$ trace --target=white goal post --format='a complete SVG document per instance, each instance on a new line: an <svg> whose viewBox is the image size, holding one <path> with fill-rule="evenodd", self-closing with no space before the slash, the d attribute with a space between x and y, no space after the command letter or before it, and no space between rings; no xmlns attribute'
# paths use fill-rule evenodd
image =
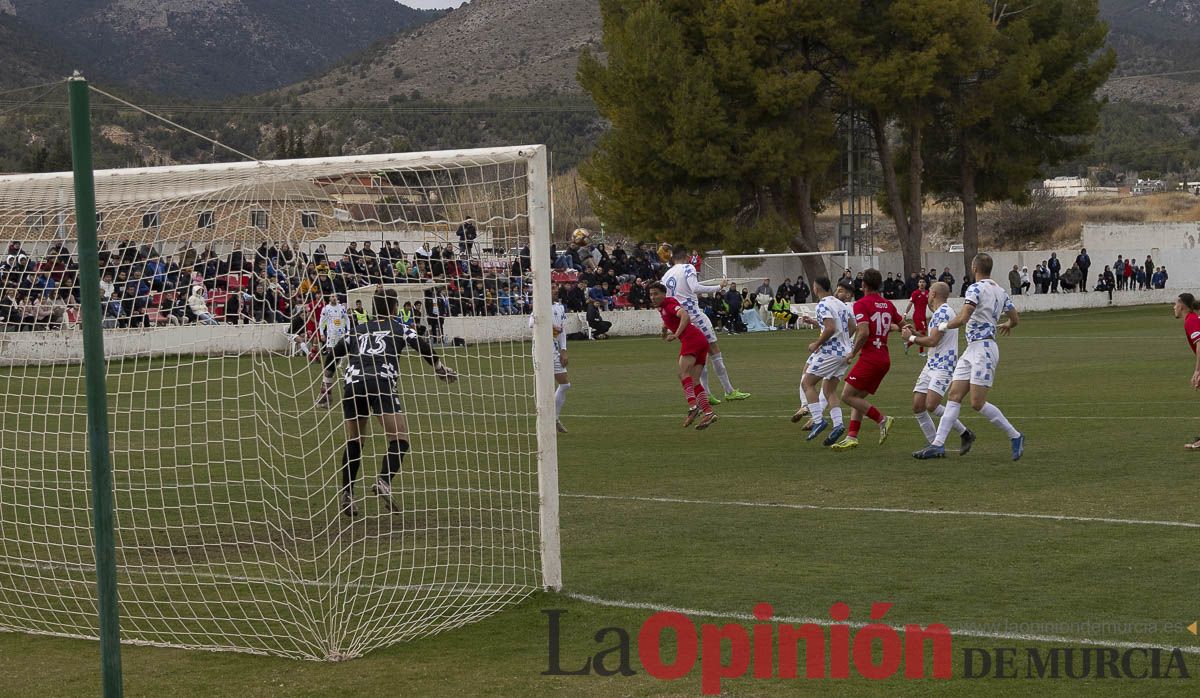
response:
<svg viewBox="0 0 1200 698"><path fill-rule="evenodd" d="M248 652L315 660L337 660L478 621L536 592L562 586L550 294L550 228L546 148L533 146L98 171L95 180L115 504L115 538L122 640L129 643ZM0 630L94 639L97 626L79 319L79 264L71 173L0 176ZM408 449L392 482L395 512L370 490L391 448L374 416L362 441L362 469L351 489L358 515L348 517L339 505L346 443L341 401L344 366L335 361L330 406L318 403L327 387L316 314L326 297L369 301L378 287L399 289L413 311L412 326L459 376L457 384L442 382L416 349L402 353L396 393L406 417ZM465 344L437 336L446 318L503 313L533 313L533 338Z"/></svg>
<svg viewBox="0 0 1200 698"><path fill-rule="evenodd" d="M775 253L757 254L725 255L721 256L721 272L723 277L728 277L730 273L730 261L737 262L741 260L753 260L794 259L798 260L805 257L828 257L832 260L841 257L841 269L849 269L849 252L844 250L827 251L800 253ZM832 281L836 282L836 274Z"/></svg>

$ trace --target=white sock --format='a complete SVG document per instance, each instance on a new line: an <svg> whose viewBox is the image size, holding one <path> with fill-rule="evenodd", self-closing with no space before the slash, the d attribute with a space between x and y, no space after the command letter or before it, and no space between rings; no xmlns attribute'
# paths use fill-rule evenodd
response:
<svg viewBox="0 0 1200 698"><path fill-rule="evenodd" d="M815 423L823 420L824 414L827 407L827 402L823 393L818 396L818 400L815 406L815 410L812 410L811 413Z"/></svg>
<svg viewBox="0 0 1200 698"><path fill-rule="evenodd" d="M937 429L930 413L925 410L915 415L916 420L926 438L927 443L932 441L936 436Z"/></svg>
<svg viewBox="0 0 1200 698"><path fill-rule="evenodd" d="M953 427L956 432L961 435L967 431L967 427L959 420L955 420ZM940 403L933 413L933 417L940 417L945 411L945 407Z"/></svg>
<svg viewBox="0 0 1200 698"><path fill-rule="evenodd" d="M835 428L843 426L843 413L841 407L832 407L830 410L831 420Z"/></svg>
<svg viewBox="0 0 1200 698"><path fill-rule="evenodd" d="M980 414L989 420L994 425L1006 432L1009 438L1016 438L1021 435L1006 418L998 408L990 403L986 403L980 411L979 409Z"/></svg>
<svg viewBox="0 0 1200 698"><path fill-rule="evenodd" d="M566 395L571 386L569 382L565 384L559 384L556 389L555 396L556 414L556 418L560 416L566 399Z"/></svg>
<svg viewBox="0 0 1200 698"><path fill-rule="evenodd" d="M700 377L700 382L706 394L712 395L712 393L709 389L708 382L708 377L707 364L702 369Z"/></svg>
<svg viewBox="0 0 1200 698"><path fill-rule="evenodd" d="M936 446L944 446L946 440L954 422L957 421L961 408L961 403L952 401L949 401L945 406L944 412L939 422L935 437L930 443Z"/></svg>
<svg viewBox="0 0 1200 698"><path fill-rule="evenodd" d="M719 354L711 358L712 365L726 393L733 392L734 389L728 375L723 358L723 354Z"/></svg>
<svg viewBox="0 0 1200 698"><path fill-rule="evenodd" d="M808 407L809 403L806 392L802 381L799 390L799 394L801 407Z"/></svg>

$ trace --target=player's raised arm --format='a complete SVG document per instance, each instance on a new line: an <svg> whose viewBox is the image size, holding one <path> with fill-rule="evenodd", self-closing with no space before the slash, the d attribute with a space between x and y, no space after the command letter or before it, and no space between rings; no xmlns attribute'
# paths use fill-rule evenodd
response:
<svg viewBox="0 0 1200 698"><path fill-rule="evenodd" d="M406 327L404 338L406 345L411 349L417 351L426 362L433 368L438 378L447 382L452 383L456 381L458 377L456 372L444 364L427 339L418 335Z"/></svg>
<svg viewBox="0 0 1200 698"><path fill-rule="evenodd" d="M906 342L928 348L936 347L940 341L943 334L942 330L935 326L929 328L926 335L916 334L912 327L908 325L904 325L902 331L902 336Z"/></svg>
<svg viewBox="0 0 1200 698"><path fill-rule="evenodd" d="M685 282L692 293L698 295L715 293L721 291L723 287L706 285L699 282L698 275L694 268L689 265L685 273Z"/></svg>
<svg viewBox="0 0 1200 698"><path fill-rule="evenodd" d="M969 299L964 302L963 306L956 317L947 322L942 323L937 329L944 331L956 329L966 324L976 308L976 304Z"/></svg>

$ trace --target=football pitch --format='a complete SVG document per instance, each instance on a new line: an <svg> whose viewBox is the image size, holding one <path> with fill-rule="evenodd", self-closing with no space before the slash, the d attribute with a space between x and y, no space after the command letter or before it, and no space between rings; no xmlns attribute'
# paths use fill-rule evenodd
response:
<svg viewBox="0 0 1200 698"><path fill-rule="evenodd" d="M980 437L969 457L917 462L909 455L925 441L910 412L911 391L924 359L893 348L893 366L874 404L898 420L886 444L877 444L875 425L865 424L859 449L838 455L810 442L790 419L811 330L721 338L733 382L753 398L716 407L722 419L706 432L680 429L684 408L674 367L676 347L648 337L570 344L571 385L563 420L570 432L558 437L564 593L538 594L479 623L370 653L351 662L320 663L236 654L123 646L126 694L191 696L458 695L699 695L701 664L681 680L652 679L638 659L637 630L658 609L681 609L697 623L753 625L747 614L760 602L771 603L777 621L828 620L834 602L848 603L851 623L866 623L873 602L893 604L882 622L895 626L945 624L954 635L952 680L839 680L735 679L721 684L728 695L793 694L799 689L880 695L1045 694L1194 692L1200 671L1200 640L1185 627L1200 618L1200 513L1196 512L1200 457L1181 449L1200 429L1200 396L1188 387L1193 359L1169 306L1032 314L1001 345L1001 362L991 399L1027 437L1025 457L1014 464L1005 435L966 409L963 419ZM1182 648L1192 678L1163 681L965 678L963 649L1090 647ZM95 695L99 686L98 646L93 642L0 632L0 695ZM623 627L633 639L630 676L548 676L548 613L560 609L561 669L571 671L614 642L593 639L602 628Z"/></svg>

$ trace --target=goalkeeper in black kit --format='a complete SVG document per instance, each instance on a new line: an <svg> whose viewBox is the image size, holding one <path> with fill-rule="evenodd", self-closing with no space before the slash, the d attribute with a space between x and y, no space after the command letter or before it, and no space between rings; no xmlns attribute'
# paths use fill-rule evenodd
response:
<svg viewBox="0 0 1200 698"><path fill-rule="evenodd" d="M372 298L374 318L355 326L333 349L335 357L348 356L342 405L346 435L346 445L342 461L342 485L340 503L343 515L352 517L358 514L353 495L353 486L361 466L361 439L369 429L369 416L376 415L389 442L373 491L389 512L399 512L399 508L392 498L391 485L393 477L400 469L405 454L409 449L407 421L397 389L399 373L399 356L406 347L418 351L440 380L453 383L458 379L455 371L444 365L427 340L397 319L398 299L396 291L380 289Z"/></svg>

